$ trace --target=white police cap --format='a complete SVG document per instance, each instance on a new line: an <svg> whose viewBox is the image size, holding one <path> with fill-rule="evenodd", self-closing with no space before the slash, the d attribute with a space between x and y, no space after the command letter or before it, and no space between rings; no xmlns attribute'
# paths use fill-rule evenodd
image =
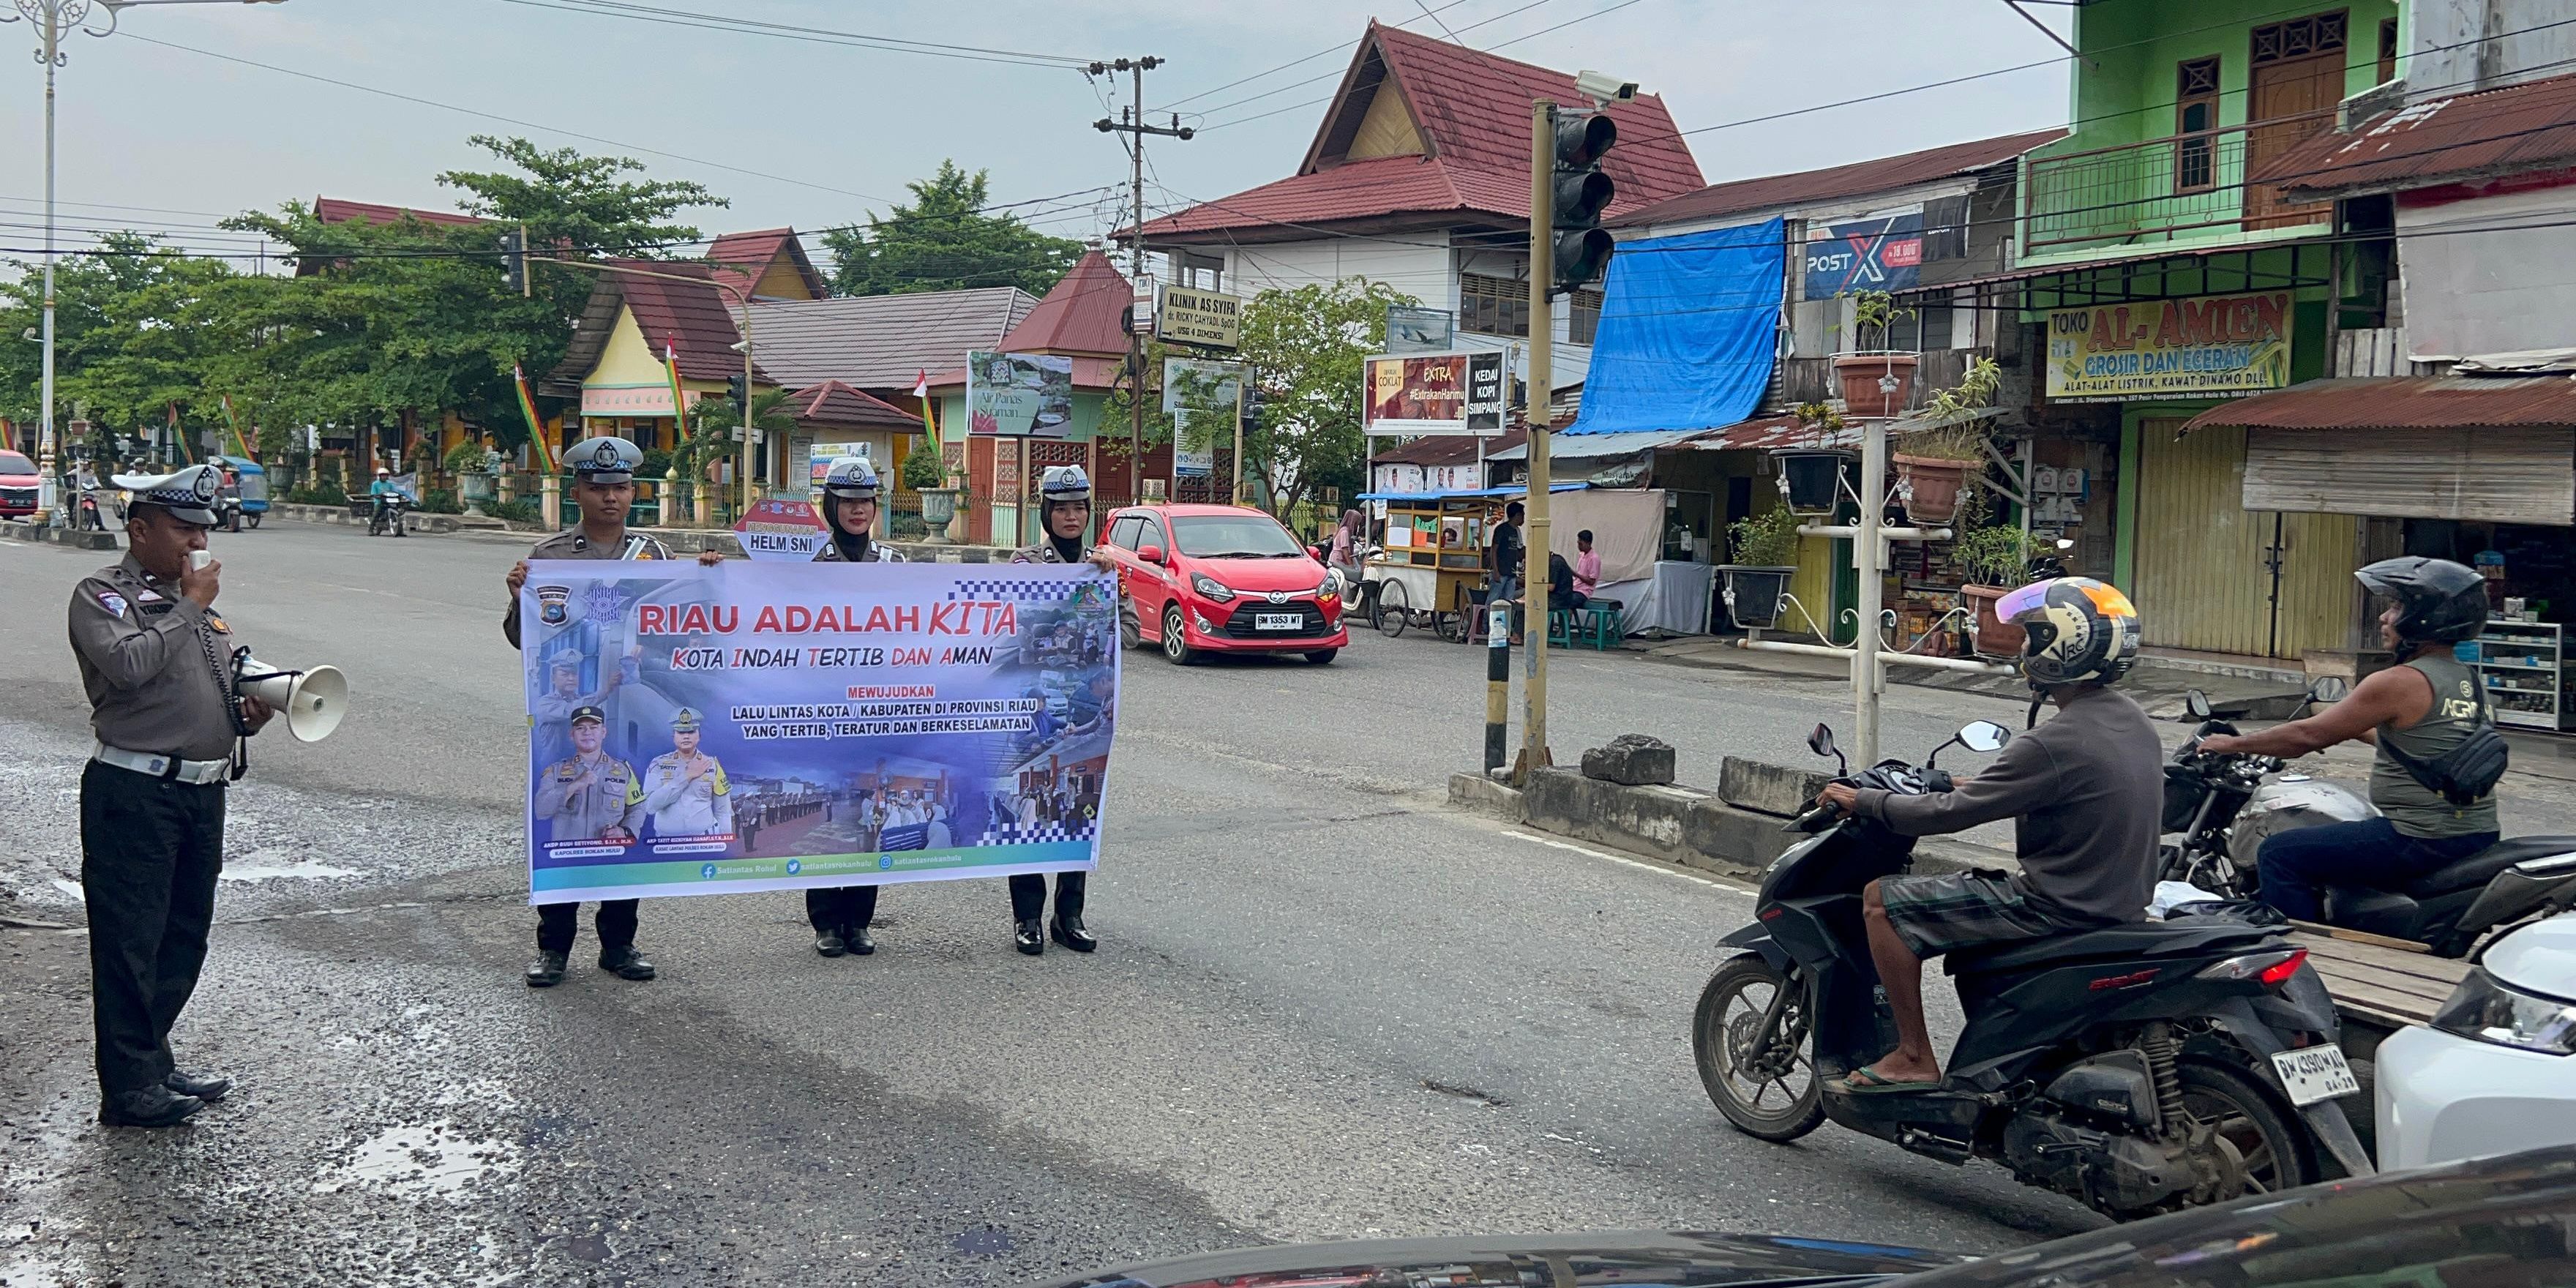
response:
<svg viewBox="0 0 2576 1288"><path fill-rule="evenodd" d="M203 527L214 527L218 521L212 506L223 484L222 472L212 465L193 465L162 476L116 475L109 480L116 486L132 493L135 502L162 507L184 522Z"/></svg>
<svg viewBox="0 0 2576 1288"><path fill-rule="evenodd" d="M836 459L829 465L822 487L827 496L848 499L876 499L881 487L879 477L867 457L844 456Z"/></svg>
<svg viewBox="0 0 2576 1288"><path fill-rule="evenodd" d="M1080 465L1060 465L1046 468L1041 479L1041 494L1044 503L1087 501L1092 499L1092 484L1085 470Z"/></svg>
<svg viewBox="0 0 2576 1288"><path fill-rule="evenodd" d="M643 464L643 454L635 444L621 437L610 436L580 440L565 452L566 461L583 481L605 484L631 482L635 472Z"/></svg>

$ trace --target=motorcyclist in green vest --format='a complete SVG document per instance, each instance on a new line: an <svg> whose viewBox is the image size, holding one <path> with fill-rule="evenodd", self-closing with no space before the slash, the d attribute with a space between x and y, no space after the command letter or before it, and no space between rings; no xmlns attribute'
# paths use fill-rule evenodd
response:
<svg viewBox="0 0 2576 1288"><path fill-rule="evenodd" d="M2486 581L2476 570L2451 561L2410 556L2373 563L2355 573L2364 588L2389 601L2378 620L2383 641L2398 654L2398 662L2365 678L2341 701L2316 715L2244 736L2211 736L2199 744L2204 751L2295 757L2356 739L2376 746L2368 797L2383 817L2291 830L2267 838L2258 852L2259 898L2292 919L2323 921L2323 888L2332 885L2394 890L2488 848L2500 838L2493 792L2461 806L2422 782L2399 758L2427 763L2458 747L2488 719L2474 672L2454 656L2454 645L2477 637L2489 615Z"/></svg>

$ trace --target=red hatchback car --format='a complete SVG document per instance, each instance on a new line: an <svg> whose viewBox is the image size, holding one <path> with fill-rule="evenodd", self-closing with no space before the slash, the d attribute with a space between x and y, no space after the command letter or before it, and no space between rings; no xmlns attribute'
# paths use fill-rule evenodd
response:
<svg viewBox="0 0 2576 1288"><path fill-rule="evenodd" d="M0 518L26 518L38 508L41 480L36 465L23 454L0 448Z"/></svg>
<svg viewBox="0 0 2576 1288"><path fill-rule="evenodd" d="M1329 663L1349 641L1341 620L1343 601L1339 575L1323 566L1278 521L1255 509L1205 504L1157 504L1122 508L1110 514L1106 539L1119 565L1125 642L1131 647L1155 641L1169 661L1185 666L1203 652L1301 653L1314 664Z"/></svg>

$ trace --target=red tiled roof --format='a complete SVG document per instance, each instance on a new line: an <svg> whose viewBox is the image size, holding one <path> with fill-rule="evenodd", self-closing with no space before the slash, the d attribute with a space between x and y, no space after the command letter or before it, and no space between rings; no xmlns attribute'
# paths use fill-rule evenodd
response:
<svg viewBox="0 0 2576 1288"><path fill-rule="evenodd" d="M336 224L357 220L376 226L398 223L405 214L424 223L454 226L471 226L494 222L479 217L453 212L421 210L397 206L317 196L312 207L316 219L325 224Z"/></svg>
<svg viewBox="0 0 2576 1288"><path fill-rule="evenodd" d="M747 293L784 250L813 298L823 298L829 293L827 284L807 256L793 227L723 234L712 243L704 258L719 266L720 277Z"/></svg>
<svg viewBox="0 0 2576 1288"><path fill-rule="evenodd" d="M733 310L711 281L718 269L706 264L677 261L607 260L611 264L657 273L701 279L692 283L618 273L604 275L620 292L646 342L658 356L668 344L677 344L679 373L686 379L721 380L742 373L741 355L731 348L740 338ZM770 381L755 365L754 378L763 384Z"/></svg>
<svg viewBox="0 0 2576 1288"><path fill-rule="evenodd" d="M1762 176L1717 184L1625 213L1607 222L1620 226L1659 224L1716 217L1742 212L1882 192L1941 180L2005 162L2026 152L2065 137L2067 130L2054 128L2002 136L1794 174Z"/></svg>
<svg viewBox="0 0 2576 1288"><path fill-rule="evenodd" d="M922 423L917 416L838 380L826 380L820 384L795 391L788 402L791 415L801 425L841 428L888 428L905 431L918 429Z"/></svg>
<svg viewBox="0 0 2576 1288"><path fill-rule="evenodd" d="M1129 341L1121 325L1123 314L1133 301L1133 289L1101 251L1087 253L1001 342L1002 352L1125 355Z"/></svg>
<svg viewBox="0 0 2576 1288"><path fill-rule="evenodd" d="M2576 164L2576 74L2497 89L2423 100L2348 131L2327 130L2289 150L2251 177L2285 185L2294 198L2304 200L2369 191L2423 188L2447 182Z"/></svg>
<svg viewBox="0 0 2576 1288"><path fill-rule="evenodd" d="M2450 376L2323 379L2232 401L2198 415L2184 426L2185 433L2206 426L2288 429L2466 428L2576 426L2576 381L2562 376L2526 377Z"/></svg>
<svg viewBox="0 0 2576 1288"><path fill-rule="evenodd" d="M1572 105L1584 101L1572 76L1372 22L1296 176L1147 222L1147 238L1416 214L1475 214L1501 222L1528 219L1531 103L1541 97ZM1618 188L1612 211L1623 211L1687 192L1703 183L1699 169L1660 98L1647 95L1607 108L1619 128L1619 142L1602 164ZM1424 141L1425 155L1344 160L1328 154L1339 126L1363 116L1378 92L1399 93ZM1382 64L1385 77L1372 83L1364 73Z"/></svg>

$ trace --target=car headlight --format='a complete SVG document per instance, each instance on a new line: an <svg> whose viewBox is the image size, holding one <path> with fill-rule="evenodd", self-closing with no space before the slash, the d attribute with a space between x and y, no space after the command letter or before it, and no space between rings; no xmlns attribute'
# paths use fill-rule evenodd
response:
<svg viewBox="0 0 2576 1288"><path fill-rule="evenodd" d="M1344 587L1343 577L1337 569L1327 569L1325 577L1315 592L1318 599L1332 599L1340 596Z"/></svg>
<svg viewBox="0 0 2576 1288"><path fill-rule="evenodd" d="M1235 598L1236 592L1220 583L1205 573L1198 573L1193 575L1191 583L1193 590L1202 597L1215 602L1228 602Z"/></svg>
<svg viewBox="0 0 2576 1288"><path fill-rule="evenodd" d="M2451 997L2431 1019L2430 1027L2474 1040L2550 1054L2576 1054L2576 1003L2522 992L2502 985L2482 968L2472 968Z"/></svg>

